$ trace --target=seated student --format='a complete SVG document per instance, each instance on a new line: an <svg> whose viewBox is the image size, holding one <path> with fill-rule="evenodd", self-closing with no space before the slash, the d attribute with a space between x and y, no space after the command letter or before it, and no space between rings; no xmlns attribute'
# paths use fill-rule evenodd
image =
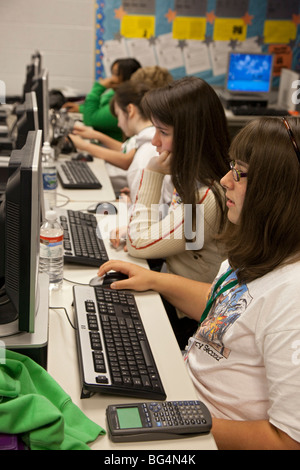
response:
<svg viewBox="0 0 300 470"><path fill-rule="evenodd" d="M150 89L164 86L173 81L173 78L167 69L159 66L148 66L144 67L140 67L131 75L130 80L135 83L141 83ZM80 126L75 126L74 132L83 137L98 140L101 145L110 149L124 152L128 155L131 150L131 156L133 156L135 152L135 144L134 139L127 140L124 146L119 142L121 141L114 139L102 132L92 133L85 127ZM106 162L106 168L112 183L115 192L118 193L126 191L128 193L129 190L127 184L127 171L113 164ZM110 114L116 117L114 109L112 109ZM113 108L113 103L109 106Z"/></svg>
<svg viewBox="0 0 300 470"><path fill-rule="evenodd" d="M222 236L227 249L228 257L212 286L173 275L154 272L126 262L110 261L100 267L98 274L102 275L110 270L121 271L130 277L111 285L112 289L154 290L160 293L189 316L199 321L198 329L190 340L185 355L186 365L201 400L207 405L213 417L212 432L219 449L300 449L300 412L299 401L300 379L300 317L299 313L300 297L299 283L300 273L300 233L299 228L300 207L300 118L263 118L251 121L235 138L230 149L231 169L220 181L226 192L229 223ZM207 293L210 288L211 297L206 305Z"/></svg>
<svg viewBox="0 0 300 470"><path fill-rule="evenodd" d="M115 92L117 86L130 78L133 73L141 67L140 63L136 59L130 58L124 58L120 59L116 59L111 66L111 77L101 78L95 82L92 89L85 99L84 103L81 104L69 102L65 103L63 107L68 109L71 112L79 112L83 113L83 121L85 125L90 126L108 135L117 140L122 141L123 137L121 129L118 127L116 117L111 114L110 107L110 102Z"/></svg>
<svg viewBox="0 0 300 470"><path fill-rule="evenodd" d="M80 126L76 126L70 136L77 150L81 150L86 151L95 157L100 158L113 165L126 171L126 180L131 200L135 200L140 180L142 170L156 153L155 148L151 143L155 130L151 122L144 114L141 105L142 98L148 90L148 87L142 83L134 83L129 80L118 86L111 103L112 110L117 117L119 126L129 139L122 144L97 131ZM106 148L90 142L85 139L97 139L111 148ZM166 185L166 200L170 200L171 194L171 190Z"/></svg>
<svg viewBox="0 0 300 470"><path fill-rule="evenodd" d="M186 77L172 83L168 86L150 91L143 99L142 105L145 112L157 130L152 140L160 156L150 160L143 173L136 201L132 208L127 233L127 250L131 256L146 259L166 259L167 272L204 282L212 282L218 271L224 256L215 236L222 227L226 218L226 210L224 192L218 182L228 168L227 160L229 144L227 124L222 104L211 86L201 79L194 77ZM179 343L182 348L195 328L195 322L166 305L170 320ZM160 208L158 204L165 175L171 175L175 189L172 202L165 217L159 217ZM198 226L197 240L193 245L187 242L186 221L189 216L187 210L202 205L204 209L203 221L200 212L194 219ZM113 246L118 247L119 238L111 239Z"/></svg>

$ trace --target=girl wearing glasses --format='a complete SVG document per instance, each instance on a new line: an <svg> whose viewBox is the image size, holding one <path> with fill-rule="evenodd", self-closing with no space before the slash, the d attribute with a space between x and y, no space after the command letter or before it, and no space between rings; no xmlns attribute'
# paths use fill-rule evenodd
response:
<svg viewBox="0 0 300 470"><path fill-rule="evenodd" d="M299 401L300 379L300 317L299 313L300 297L299 283L300 275L300 233L299 229L300 211L300 118L263 118L251 122L236 136L230 148L231 169L220 181L226 192L229 223L222 235L228 256L212 286L171 275L151 272L130 264L112 261L100 268L99 275L112 269L126 273L130 278L115 284L114 288L126 288L138 290L154 289L192 318L200 322L198 329L190 340L185 353L186 365L201 400L206 403L213 417L212 432L219 449L300 449L300 410ZM208 287L210 293L208 301L206 296Z"/></svg>

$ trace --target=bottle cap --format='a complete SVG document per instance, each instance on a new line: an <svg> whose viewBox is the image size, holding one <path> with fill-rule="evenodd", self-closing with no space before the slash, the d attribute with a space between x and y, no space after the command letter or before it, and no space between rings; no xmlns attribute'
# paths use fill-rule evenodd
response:
<svg viewBox="0 0 300 470"><path fill-rule="evenodd" d="M52 153L52 149L49 142L45 141L43 144L42 151L42 153L46 153L50 154Z"/></svg>
<svg viewBox="0 0 300 470"><path fill-rule="evenodd" d="M56 211L52 210L48 210L45 215L46 219L46 220L51 221L53 221L57 219L57 215Z"/></svg>

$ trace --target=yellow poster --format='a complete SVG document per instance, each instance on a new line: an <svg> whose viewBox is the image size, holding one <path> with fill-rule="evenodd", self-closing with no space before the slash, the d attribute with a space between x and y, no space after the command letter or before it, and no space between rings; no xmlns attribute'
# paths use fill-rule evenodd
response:
<svg viewBox="0 0 300 470"><path fill-rule="evenodd" d="M205 40L206 24L206 18L182 17L176 17L173 22L173 38L180 40Z"/></svg>
<svg viewBox="0 0 300 470"><path fill-rule="evenodd" d="M245 41L247 34L247 26L242 18L215 18L213 39L216 41L227 41L234 40Z"/></svg>
<svg viewBox="0 0 300 470"><path fill-rule="evenodd" d="M121 35L127 38L149 38L155 35L155 16L146 16L124 15L121 21Z"/></svg>
<svg viewBox="0 0 300 470"><path fill-rule="evenodd" d="M292 40L296 39L297 31L297 27L295 23L291 21L287 20L266 20L264 26L264 39L266 44L276 43L283 44L288 44Z"/></svg>

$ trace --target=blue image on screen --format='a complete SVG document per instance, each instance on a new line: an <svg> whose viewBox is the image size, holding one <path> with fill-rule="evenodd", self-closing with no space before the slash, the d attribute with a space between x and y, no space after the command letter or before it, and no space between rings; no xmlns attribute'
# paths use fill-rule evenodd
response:
<svg viewBox="0 0 300 470"><path fill-rule="evenodd" d="M227 81L227 88L229 92L260 93L266 93L270 91L273 65L273 58L271 54L260 54L238 53L231 53L229 63Z"/></svg>

